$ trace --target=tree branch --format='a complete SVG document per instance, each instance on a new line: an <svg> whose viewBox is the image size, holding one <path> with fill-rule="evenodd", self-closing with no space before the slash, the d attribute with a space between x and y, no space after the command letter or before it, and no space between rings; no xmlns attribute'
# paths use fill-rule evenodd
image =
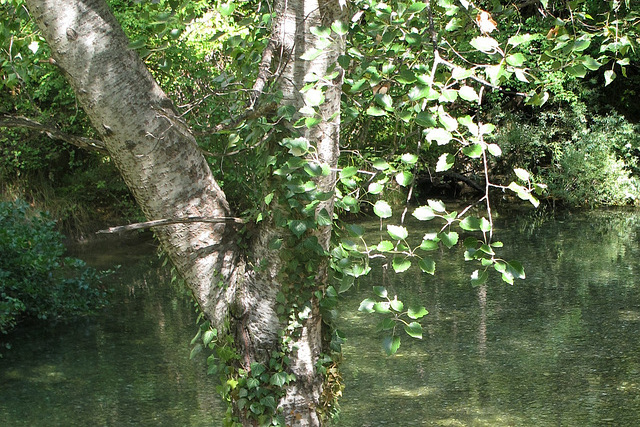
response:
<svg viewBox="0 0 640 427"><path fill-rule="evenodd" d="M137 223L121 226L117 226L97 231L96 234L111 234L123 232L150 228L175 224L194 223L198 222L211 223L225 223L229 222L233 223L242 224L246 221L242 220L244 219L231 217L218 217L214 218L200 217L185 217L187 218L165 219L155 220Z"/></svg>
<svg viewBox="0 0 640 427"><path fill-rule="evenodd" d="M62 140L83 149L98 151L103 153L107 153L106 147L103 141L69 134L60 130L25 117L21 117L6 115L0 115L0 127L11 128L25 128L43 132L52 139Z"/></svg>

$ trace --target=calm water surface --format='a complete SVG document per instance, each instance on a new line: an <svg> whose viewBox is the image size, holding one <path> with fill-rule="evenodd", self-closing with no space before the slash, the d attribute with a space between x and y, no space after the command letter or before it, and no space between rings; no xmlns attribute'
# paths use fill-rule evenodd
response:
<svg viewBox="0 0 640 427"><path fill-rule="evenodd" d="M471 288L468 277L475 267L462 261L461 252L446 251L434 255L439 263L435 277L410 270L397 277L378 267L344 302L340 326L348 338L342 370L346 384L340 417L333 424L337 426L638 426L640 416L640 214L629 211L598 211L557 217L510 215L497 216L496 237L505 243L504 257L520 259L526 266L527 279L510 286L493 277L485 287ZM118 426L122 425L185 426L219 425L223 411L211 382L206 379L204 359L189 360L189 340L195 332L195 315L188 295L172 287L166 269L161 269L150 242L102 244L96 252L85 247L78 254L102 269L121 263L120 271L109 279L116 289L113 304L98 315L63 324L23 328L14 335L13 347L0 362L0 426ZM404 338L398 356L384 357L380 334L374 331L379 317L356 312L361 299L372 296L371 285L385 285L406 303L423 303L431 313L423 319L424 339ZM379 233L376 222L369 225L371 240Z"/></svg>

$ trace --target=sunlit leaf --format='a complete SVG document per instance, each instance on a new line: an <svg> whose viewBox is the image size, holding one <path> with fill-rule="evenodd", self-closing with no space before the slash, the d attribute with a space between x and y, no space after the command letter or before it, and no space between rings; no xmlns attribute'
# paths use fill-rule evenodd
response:
<svg viewBox="0 0 640 427"><path fill-rule="evenodd" d="M458 92L459 96L466 101L475 102L479 99L479 97L474 88L471 87L466 85L462 85L464 86L461 86Z"/></svg>
<svg viewBox="0 0 640 427"><path fill-rule="evenodd" d="M374 212L378 217L383 218L388 218L392 216L392 209L388 202L384 200L380 200L375 203L373 208Z"/></svg>
<svg viewBox="0 0 640 427"><path fill-rule="evenodd" d="M331 28L335 33L341 36L343 36L347 34L349 30L349 27L341 21L337 21L332 22Z"/></svg>
<svg viewBox="0 0 640 427"><path fill-rule="evenodd" d="M408 153L406 153L402 155L401 160L404 163L411 165L415 164L418 160L418 157L414 154Z"/></svg>
<svg viewBox="0 0 640 427"><path fill-rule="evenodd" d="M410 172L404 171L402 171L397 174L396 173L395 179L396 181L399 185L405 187L412 183L413 178L413 174Z"/></svg>
<svg viewBox="0 0 640 427"><path fill-rule="evenodd" d="M425 135L427 140L432 141L436 141L438 145L445 145L449 143L452 138L452 134L448 131L444 129L440 128L431 128Z"/></svg>
<svg viewBox="0 0 640 427"><path fill-rule="evenodd" d="M462 148L462 152L467 156L471 158L477 158L481 157L483 152L483 148L481 144L471 144L473 145L466 146Z"/></svg>
<svg viewBox="0 0 640 427"><path fill-rule="evenodd" d="M420 306L422 307L410 307L408 310L407 314L409 318L416 320L421 318L428 314L428 312L424 306Z"/></svg>
<svg viewBox="0 0 640 427"><path fill-rule="evenodd" d="M432 208L428 206L423 206L416 208L412 214L416 219L423 221L432 220L435 216L435 214Z"/></svg>
<svg viewBox="0 0 640 427"><path fill-rule="evenodd" d="M395 240L402 240L406 239L408 235L408 231L407 230L404 226L388 225L387 226L387 231L391 238Z"/></svg>
<svg viewBox="0 0 640 427"><path fill-rule="evenodd" d="M507 55L505 59L508 64L515 67L521 67L524 63L526 60L525 56L521 53L517 53L515 54Z"/></svg>
<svg viewBox="0 0 640 427"><path fill-rule="evenodd" d="M409 269L411 265L411 261L407 258L394 257L392 261L392 266L394 270L396 273L400 273L405 271Z"/></svg>
<svg viewBox="0 0 640 427"><path fill-rule="evenodd" d="M381 183L377 182L372 182L374 183L370 183L368 187L368 192L372 194L377 194L381 193L384 189L384 187Z"/></svg>
<svg viewBox="0 0 640 427"><path fill-rule="evenodd" d="M523 169L519 168L514 168L514 172L519 179L523 181L529 181L530 177L530 176L529 172Z"/></svg>
<svg viewBox="0 0 640 427"><path fill-rule="evenodd" d="M366 114L372 116L384 116L388 113L387 112L379 107L374 105L372 105L366 110Z"/></svg>
<svg viewBox="0 0 640 427"><path fill-rule="evenodd" d="M446 212L446 207L444 203L440 200L430 199L427 202L429 207L435 211L435 212L439 212L441 213Z"/></svg>
<svg viewBox="0 0 640 427"><path fill-rule="evenodd" d="M426 8L427 4L422 2L414 2L416 3L411 3L409 7L407 8L406 12L410 14L419 12Z"/></svg>
<svg viewBox="0 0 640 427"><path fill-rule="evenodd" d="M383 252L388 252L393 250L394 248L394 244L390 241L385 240L378 243L378 244L376 248L378 251Z"/></svg>
<svg viewBox="0 0 640 427"><path fill-rule="evenodd" d="M496 40L491 37L485 36L478 36L471 40L470 45L476 49L484 53L492 53L496 52L499 48L499 44Z"/></svg>
<svg viewBox="0 0 640 427"><path fill-rule="evenodd" d="M488 279L488 275L487 271L484 271L476 270L472 273L471 278L471 282L472 286L479 286L485 283Z"/></svg>
<svg viewBox="0 0 640 427"><path fill-rule="evenodd" d="M404 326L404 329L407 334L414 338L421 339L422 339L422 327L419 323L415 322L412 322L407 325Z"/></svg>
<svg viewBox="0 0 640 427"><path fill-rule="evenodd" d="M360 305L358 310L362 312L368 313L372 313L374 311L373 306L377 302L369 298L368 298L364 300L363 300Z"/></svg>

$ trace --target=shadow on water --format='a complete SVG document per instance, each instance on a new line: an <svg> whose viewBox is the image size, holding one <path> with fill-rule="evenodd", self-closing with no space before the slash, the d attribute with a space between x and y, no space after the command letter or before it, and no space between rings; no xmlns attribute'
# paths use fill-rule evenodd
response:
<svg viewBox="0 0 640 427"><path fill-rule="evenodd" d="M522 260L528 277L512 286L502 283L495 274L485 287L471 288L468 277L475 266L463 263L461 252L436 253L439 263L434 277L411 270L397 276L377 267L343 302L340 326L347 336L343 369L346 386L336 426L636 426L640 417L640 288L637 283L640 271L640 214L627 211L597 211L556 217L504 214L496 218L496 235L505 245L503 257ZM204 359L189 360L190 339L196 331L194 310L189 296L170 285L168 269L162 268L149 241L101 243L75 252L99 269L123 265L109 280L115 289L113 304L100 313L67 323L24 327L13 334L13 347L0 362L0 426L219 426L224 410L215 391L215 382L206 376ZM424 304L431 313L422 320L424 340L403 339L398 356L385 357L381 344L382 336L375 332L376 316L356 312L361 300L372 296L371 285L384 284L407 304ZM374 239L379 225L365 224Z"/></svg>
<svg viewBox="0 0 640 427"><path fill-rule="evenodd" d="M151 240L105 242L73 249L75 254L97 268L108 268L121 263L121 268L107 279L107 285L114 288L113 303L96 315L76 319L69 323L45 324L23 327L12 335L13 348L0 359L0 426L201 426L220 425L223 410L212 381L207 377L204 359L189 360L190 349L189 338L196 333L195 314L190 296L171 287L168 269L161 267Z"/></svg>

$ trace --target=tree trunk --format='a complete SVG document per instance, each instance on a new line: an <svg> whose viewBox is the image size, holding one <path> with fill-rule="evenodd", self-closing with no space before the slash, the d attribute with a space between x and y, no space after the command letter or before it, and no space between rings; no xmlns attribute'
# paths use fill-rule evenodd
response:
<svg viewBox="0 0 640 427"><path fill-rule="evenodd" d="M143 211L149 220L192 217L226 218L232 216L224 194L216 182L188 127L176 113L170 100L159 87L135 52L128 48L128 40L104 0L27 0L27 4L51 49L53 58L75 91L78 100L102 138L110 155ZM228 324L241 357L239 364L248 371L252 362L268 363L270 355L282 347L282 332L288 323L276 315L276 296L281 288L277 278L281 264L279 253L268 249L268 242L278 230L269 227L259 231L247 255L237 250L235 225L223 222L217 223L182 223L159 227L155 230L162 247L190 288L206 317L221 331ZM286 65L279 81L286 100L298 108L304 105L299 90L310 71L322 76L334 65L343 48L340 38L315 61L301 61L300 56L316 41L309 31L311 26L329 26L342 13L337 1L290 0L278 2L273 41L281 48L274 61ZM322 321L317 299L313 298L309 303L310 313L289 344L290 369L297 379L285 388L286 393L277 405L284 411L287 425L312 426L321 425L316 411L322 391L322 379L314 369L322 348L321 333ZM318 107L323 123L305 131L304 136L317 147L318 160L333 167L337 166L341 73L325 87L325 103ZM330 176L320 177L316 185L328 192L335 187L334 171ZM327 250L332 228L326 227L315 231L322 246ZM317 289L323 291L327 276L326 264L317 272ZM237 407L235 412L246 426L254 423ZM333 201L326 201L317 207L333 214Z"/></svg>

